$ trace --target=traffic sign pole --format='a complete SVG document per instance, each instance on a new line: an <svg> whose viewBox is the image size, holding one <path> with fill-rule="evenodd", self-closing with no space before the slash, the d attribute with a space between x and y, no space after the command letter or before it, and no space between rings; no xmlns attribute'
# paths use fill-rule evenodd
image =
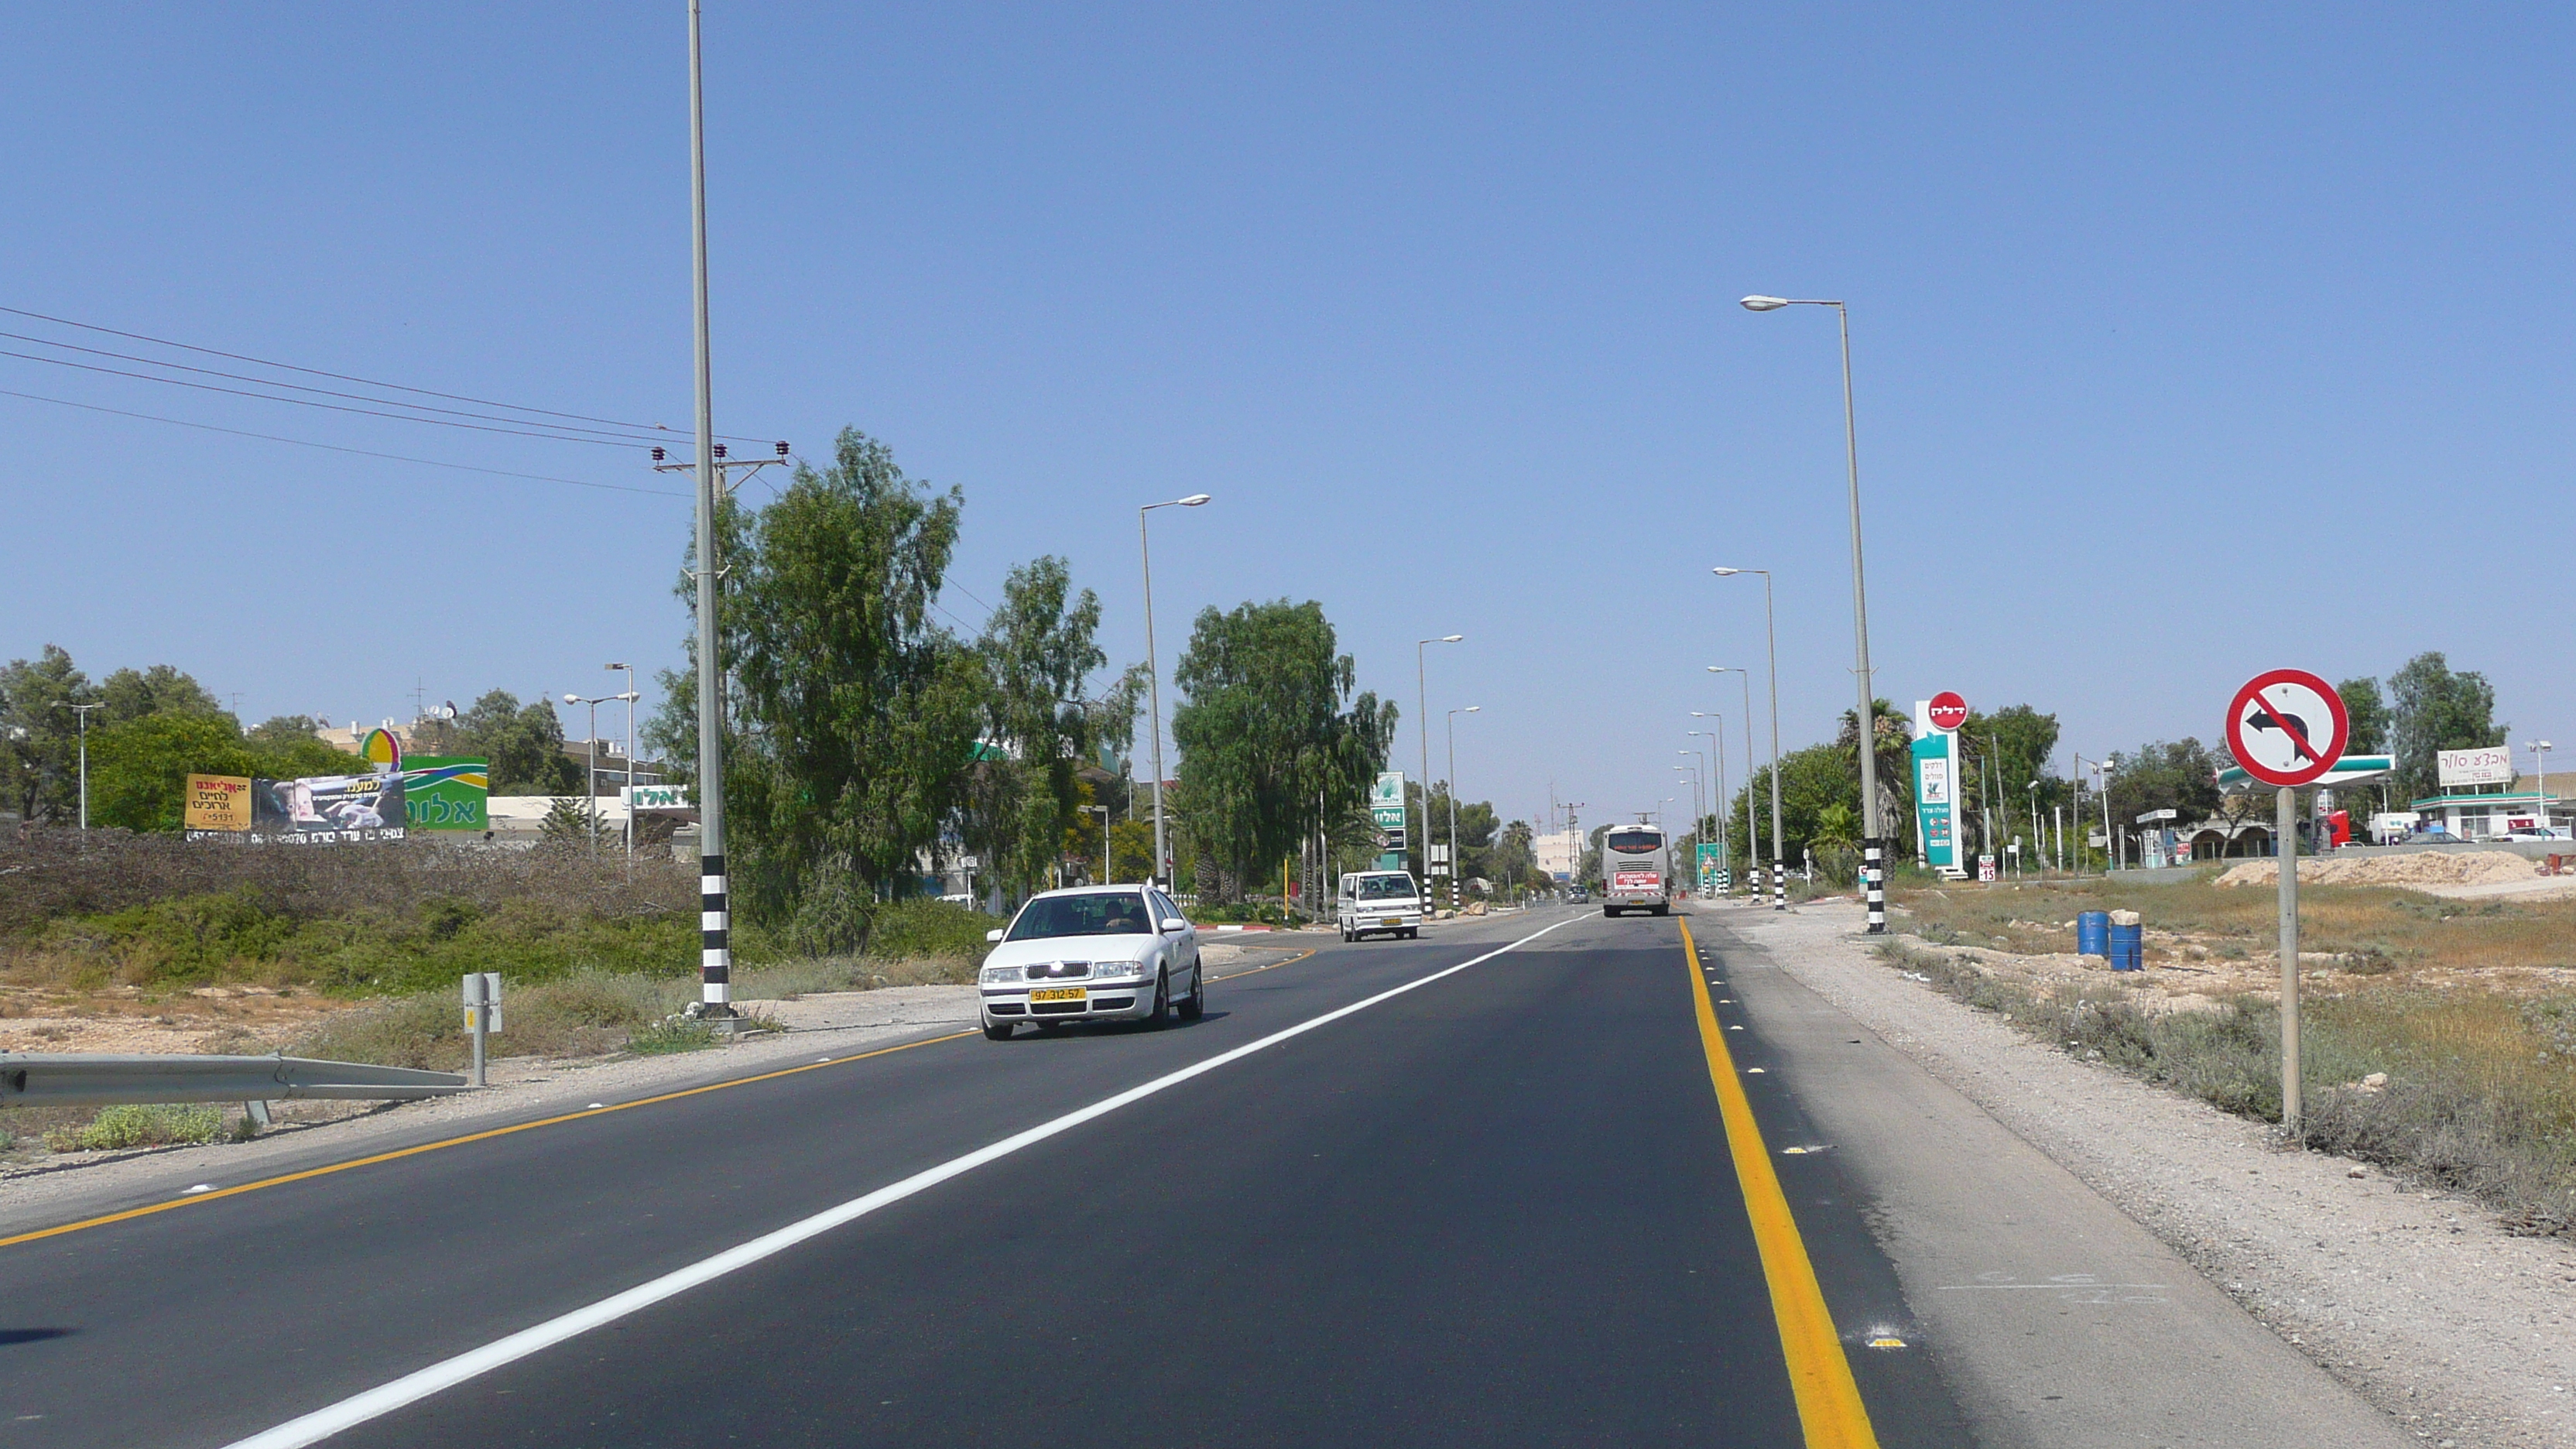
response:
<svg viewBox="0 0 2576 1449"><path fill-rule="evenodd" d="M2327 776L2342 755L2349 736L2349 713L2335 690L2324 679L2302 670L2269 670L2243 686L2230 703L2225 736L2236 759L2250 776L2276 787L2276 858L2280 861L2279 916L2282 1130L2289 1143L2304 1145L2299 995L2298 850L2296 789Z"/></svg>
<svg viewBox="0 0 2576 1449"><path fill-rule="evenodd" d="M2281 965L2282 1119L2284 1134L2294 1143L2304 1143L2300 1025L2299 940L2296 818L2296 791L2284 785L2276 790L2276 834L2281 864L2279 890L2279 946Z"/></svg>

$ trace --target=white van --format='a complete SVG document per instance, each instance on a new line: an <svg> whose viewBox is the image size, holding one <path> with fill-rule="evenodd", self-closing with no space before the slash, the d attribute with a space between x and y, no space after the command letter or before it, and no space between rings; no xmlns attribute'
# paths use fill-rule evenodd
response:
<svg viewBox="0 0 2576 1449"><path fill-rule="evenodd" d="M1384 934L1401 938L1417 938L1423 918L1423 903L1418 885L1407 871L1371 871L1341 875L1336 914L1344 942L1355 941L1372 934Z"/></svg>

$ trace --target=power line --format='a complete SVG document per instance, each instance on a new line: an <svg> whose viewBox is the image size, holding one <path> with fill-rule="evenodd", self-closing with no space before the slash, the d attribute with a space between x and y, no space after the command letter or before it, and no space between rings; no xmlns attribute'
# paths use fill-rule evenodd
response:
<svg viewBox="0 0 2576 1449"><path fill-rule="evenodd" d="M450 401L467 402L577 421L675 435L676 431L663 425L634 423L443 392L289 364L1 305L0 313L22 317L216 357L341 381L414 393ZM769 439L716 434L727 441L765 442Z"/></svg>
<svg viewBox="0 0 2576 1449"><path fill-rule="evenodd" d="M559 433L446 420L275 395L49 357L0 349L0 356L198 390L339 412L484 432L613 447L643 449L651 445L639 440L624 441L601 438L580 438Z"/></svg>
<svg viewBox="0 0 2576 1449"><path fill-rule="evenodd" d="M375 451L213 425L0 388L0 395L118 416L243 437L360 456L516 479L685 499L691 495L673 491L518 472Z"/></svg>
<svg viewBox="0 0 2576 1449"><path fill-rule="evenodd" d="M530 426L554 429L568 434L591 433L630 443L641 441L628 435L609 433L604 429L535 423L527 419L470 412L303 385L75 345L29 335L0 331L0 339L9 339L74 352L253 384L262 387L279 388L389 406L502 423L525 423ZM570 441L590 441L582 438L566 438ZM275 401L298 401L280 398Z"/></svg>

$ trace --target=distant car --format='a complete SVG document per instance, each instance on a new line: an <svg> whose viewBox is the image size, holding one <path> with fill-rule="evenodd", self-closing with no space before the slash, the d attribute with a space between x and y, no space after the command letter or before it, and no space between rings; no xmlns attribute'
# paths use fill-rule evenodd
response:
<svg viewBox="0 0 2576 1449"><path fill-rule="evenodd" d="M1424 916L1424 905L1417 881L1406 871L1369 871L1341 875L1337 895L1337 922L1344 942L1356 941L1373 934L1385 934L1400 938L1417 938Z"/></svg>
<svg viewBox="0 0 2576 1449"><path fill-rule="evenodd" d="M1579 905L1589 904L1591 898L1588 890L1581 888L1575 888L1568 893L1566 899L1568 904Z"/></svg>
<svg viewBox="0 0 2576 1449"><path fill-rule="evenodd" d="M2510 832L2505 838L2510 841L2528 841L2532 842L2568 840L2571 832L2563 828L2552 828L2548 829L2530 828Z"/></svg>
<svg viewBox="0 0 2576 1449"><path fill-rule="evenodd" d="M1080 1020L1120 1020L1159 1027L1175 1007L1183 1020L1197 1020L1204 1014L1206 993L1197 931L1167 895L1151 886L1110 886L1048 891L1026 901L1008 926L986 934L994 947L979 972L982 1024L989 1040L1008 1041L1022 1022L1034 1022L1043 1033Z"/></svg>
<svg viewBox="0 0 2576 1449"><path fill-rule="evenodd" d="M937 898L943 903L958 905L970 908L975 907L978 898L969 893L956 893L941 896Z"/></svg>

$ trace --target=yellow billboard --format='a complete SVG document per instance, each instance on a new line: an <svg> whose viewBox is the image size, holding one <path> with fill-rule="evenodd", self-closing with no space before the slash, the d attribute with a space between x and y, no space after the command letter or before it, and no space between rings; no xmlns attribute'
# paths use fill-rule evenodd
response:
<svg viewBox="0 0 2576 1449"><path fill-rule="evenodd" d="M184 825L188 831L248 832L252 827L253 811L252 780L248 778L190 773L186 778Z"/></svg>

